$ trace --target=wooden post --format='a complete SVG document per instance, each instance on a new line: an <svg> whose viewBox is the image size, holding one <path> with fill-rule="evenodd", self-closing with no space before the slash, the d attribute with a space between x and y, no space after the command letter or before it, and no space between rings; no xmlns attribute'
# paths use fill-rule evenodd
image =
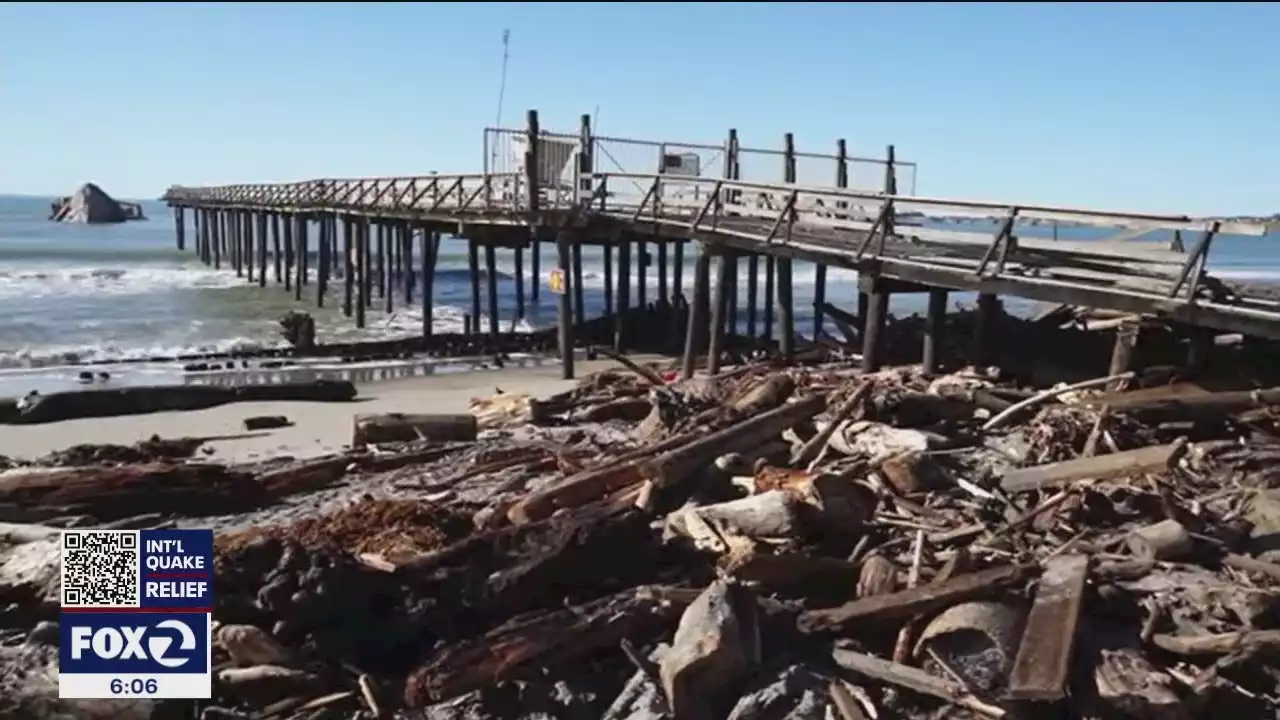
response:
<svg viewBox="0 0 1280 720"><path fill-rule="evenodd" d="M1135 362L1134 354L1139 342L1141 330L1141 319L1131 319L1122 323L1115 331L1115 337L1108 375L1117 375L1133 369ZM1125 381L1114 381L1108 388L1113 391L1117 391L1123 388Z"/></svg>
<svg viewBox="0 0 1280 720"><path fill-rule="evenodd" d="M824 306L826 301L827 279L828 270L826 264L818 264L815 270L813 336L816 341L822 336L824 324ZM847 147L845 139L837 139L836 170L835 185L839 188L848 188L848 170ZM837 203L836 211L837 217L843 219L845 202L841 201Z"/></svg>
<svg viewBox="0 0 1280 720"><path fill-rule="evenodd" d="M759 298L759 254L751 253L747 260L747 303L746 334L752 338L756 338Z"/></svg>
<svg viewBox="0 0 1280 720"><path fill-rule="evenodd" d="M685 241L677 239L674 243L673 274L673 284L670 305L678 311L671 312L672 324L667 347L678 347L681 314L678 310L681 306L680 301L683 295L683 277Z"/></svg>
<svg viewBox="0 0 1280 720"><path fill-rule="evenodd" d="M558 342L562 363L562 378L567 379L574 379L574 318L570 293L578 281L577 277L571 277L571 247L573 240L567 230L561 230L556 240L558 270L563 280L560 293L557 299L558 317Z"/></svg>
<svg viewBox="0 0 1280 720"><path fill-rule="evenodd" d="M657 248L657 267L658 265L657 278L658 283L656 301L659 306L663 306L669 302L668 287L668 242L662 238L655 238L655 244Z"/></svg>
<svg viewBox="0 0 1280 720"><path fill-rule="evenodd" d="M889 295L881 288L877 277L864 275L859 277L859 282L863 287L863 296L867 298L867 311L863 333L861 369L865 372L875 372L881 369L884 343L883 332L887 317Z"/></svg>
<svg viewBox="0 0 1280 720"><path fill-rule="evenodd" d="M256 217L257 223L256 234L257 232L257 246L259 266L258 278L260 287L265 287L267 283L267 278L268 254L267 250L268 244L268 226L269 220L267 212L259 212Z"/></svg>
<svg viewBox="0 0 1280 720"><path fill-rule="evenodd" d="M765 277L763 297L763 337L766 343L774 339L773 337L775 285L775 257L767 254L762 257Z"/></svg>
<svg viewBox="0 0 1280 720"><path fill-rule="evenodd" d="M922 353L922 370L925 375L932 375L937 373L940 367L940 347L943 336L948 297L948 291L944 289L931 289L928 295L928 305L925 324Z"/></svg>
<svg viewBox="0 0 1280 720"><path fill-rule="evenodd" d="M361 240L358 270L363 292L363 307L367 308L372 307L373 302L375 275L373 266L374 262L374 234L372 230L373 220L367 216L360 217L361 229L360 234ZM358 327L364 327L361 323Z"/></svg>
<svg viewBox="0 0 1280 720"><path fill-rule="evenodd" d="M177 248L180 252L185 250L185 221L184 208L180 206L174 208L174 213L175 227Z"/></svg>
<svg viewBox="0 0 1280 720"><path fill-rule="evenodd" d="M529 297L530 301L536 306L539 304L541 277L541 261L540 252L541 244L536 230L531 232L530 247L530 274Z"/></svg>
<svg viewBox="0 0 1280 720"><path fill-rule="evenodd" d="M355 220L352 216L343 216L343 281L344 285L343 306L343 313L345 317L352 317L354 313L354 301L356 276L355 267L358 241Z"/></svg>
<svg viewBox="0 0 1280 720"><path fill-rule="evenodd" d="M525 180L528 194L527 205L528 212L535 213L540 210L540 195L539 180L540 130L538 114L537 110L530 109L527 114L525 169Z"/></svg>
<svg viewBox="0 0 1280 720"><path fill-rule="evenodd" d="M293 213L283 215L281 219L283 226L283 241L284 264L283 281L286 291L292 290L295 259L295 231L298 215Z"/></svg>
<svg viewBox="0 0 1280 720"><path fill-rule="evenodd" d="M296 242L297 246L295 264L296 274L294 286L294 294L295 300L301 300L303 289L307 281L308 268L310 216L304 213L297 216Z"/></svg>
<svg viewBox="0 0 1280 720"><path fill-rule="evenodd" d="M631 305L631 241L629 237L624 237L618 247L617 308L614 323L614 351L620 353L625 352L628 339L625 324L625 318L629 313Z"/></svg>
<svg viewBox="0 0 1280 720"><path fill-rule="evenodd" d="M777 270L777 301L780 327L779 348L784 362L790 363L794 361L795 353L795 317L793 287L793 267L791 257L777 257L775 261ZM784 183L795 184L797 180L796 160L793 133L786 133L784 137ZM795 212L793 208L788 213L788 217L783 219L787 240L790 240L791 227L794 223Z"/></svg>
<svg viewBox="0 0 1280 720"><path fill-rule="evenodd" d="M389 315L393 312L395 291L392 270L394 266L395 244L395 236L396 228L391 221L383 220L379 223L381 227L379 247L380 260L379 265L379 281L381 297L384 302L384 312Z"/></svg>
<svg viewBox="0 0 1280 720"><path fill-rule="evenodd" d="M333 238L336 233L336 218L328 218L322 215L319 219L317 230L317 265L315 275L316 301L317 307L324 307L327 294L328 284L331 274ZM303 283L306 281L305 268L302 275ZM306 251L305 234L304 229L304 251Z"/></svg>
<svg viewBox="0 0 1280 720"><path fill-rule="evenodd" d="M489 330L491 335L495 337L500 333L500 314L498 296L497 269L496 262L496 250L492 243L488 242L485 246L485 254L487 282L487 296L489 312Z"/></svg>
<svg viewBox="0 0 1280 720"><path fill-rule="evenodd" d="M524 319L526 315L525 298L524 248L514 248L513 257L515 281L515 287L516 313L517 319Z"/></svg>
<svg viewBox="0 0 1280 720"><path fill-rule="evenodd" d="M573 291L574 317L576 321L582 321L586 319L586 313L583 280L582 241L581 236L575 236L571 244L573 281L570 285Z"/></svg>
<svg viewBox="0 0 1280 720"><path fill-rule="evenodd" d="M975 321L972 358L972 363L977 366L985 365L990 361L994 331L1000 310L997 296L989 293L980 293L977 298L977 311Z"/></svg>
<svg viewBox="0 0 1280 720"><path fill-rule="evenodd" d="M479 258L479 246L475 240L469 238L467 242L468 246L468 262L471 298L471 326L467 332L478 334L482 308L481 299Z"/></svg>
<svg viewBox="0 0 1280 720"><path fill-rule="evenodd" d="M269 221L271 226L272 246L272 252L275 282L278 284L283 281L284 273L283 265L284 259L282 253L280 219L280 214L276 212L270 214Z"/></svg>
<svg viewBox="0 0 1280 720"><path fill-rule="evenodd" d="M237 277L242 277L244 273L243 256L243 223L241 217L241 211L233 210L228 213L230 253Z"/></svg>
<svg viewBox="0 0 1280 720"><path fill-rule="evenodd" d="M401 259L400 266L403 277L404 302L407 306L413 304L416 279L416 275L413 265L413 228L409 220L402 220L399 225L400 231L400 237Z"/></svg>
<svg viewBox="0 0 1280 720"><path fill-rule="evenodd" d="M213 261L215 269L221 269L221 262L222 252L227 234L227 211L215 211L216 219L216 223L215 230L216 234L213 245Z"/></svg>
<svg viewBox="0 0 1280 720"><path fill-rule="evenodd" d="M608 317L614 315L613 278L613 266L614 244L611 237L602 246L602 263L604 291L603 295L604 305L604 316Z"/></svg>
<svg viewBox="0 0 1280 720"><path fill-rule="evenodd" d="M421 235L421 257L423 281L422 296L422 320L424 337L431 337L433 330L433 318L434 272L437 261L440 238L440 234L423 227Z"/></svg>
<svg viewBox="0 0 1280 720"><path fill-rule="evenodd" d="M730 260L728 248L720 248L718 254L716 282L711 303L710 334L707 362L707 373L718 374L720 366L720 356L724 348L726 329L726 313L728 309L728 291Z"/></svg>
<svg viewBox="0 0 1280 720"><path fill-rule="evenodd" d="M254 236L255 218L253 211L245 211L241 213L242 242L243 256L246 275L246 280L254 282L254 268L255 264L254 247L255 240Z"/></svg>
<svg viewBox="0 0 1280 720"><path fill-rule="evenodd" d="M696 359L701 348L708 329L709 313L710 254L705 244L699 243L698 254L695 263L694 295L689 314L681 374L684 379L692 378L696 368Z"/></svg>
<svg viewBox="0 0 1280 720"><path fill-rule="evenodd" d="M359 273L357 285L358 293L355 303L356 328L364 328L366 324L366 312L370 299L370 275L369 271L371 234L370 229L370 221L368 217L356 217L353 221L356 236L357 260L356 265Z"/></svg>

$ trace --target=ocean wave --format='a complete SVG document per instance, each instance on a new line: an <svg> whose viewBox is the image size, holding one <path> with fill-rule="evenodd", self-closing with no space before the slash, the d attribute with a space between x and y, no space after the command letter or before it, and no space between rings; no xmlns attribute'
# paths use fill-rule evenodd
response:
<svg viewBox="0 0 1280 720"><path fill-rule="evenodd" d="M107 340L76 345L43 345L0 352L0 375L61 366L72 366L105 361L116 363L143 362L153 358L172 358L183 355L230 353L285 347L286 343L279 338L237 336L222 338L212 338L193 343L124 344ZM403 309L381 317L374 315L366 328L356 328L350 320L343 319L318 329L320 342L343 342L411 337L422 332L421 307ZM440 333L463 332L466 310L453 306L433 307L433 332ZM529 322L522 320L515 325L518 331L529 331L536 329ZM481 316L480 327L487 327L487 316ZM510 318L503 318L503 329L510 327Z"/></svg>
<svg viewBox="0 0 1280 720"><path fill-rule="evenodd" d="M176 289L208 289L227 288L246 285L248 280L236 276L231 270L216 270L200 267L148 266L103 266L11 265L5 269L0 269L0 299L13 298L31 299L49 296L128 295L146 294Z"/></svg>

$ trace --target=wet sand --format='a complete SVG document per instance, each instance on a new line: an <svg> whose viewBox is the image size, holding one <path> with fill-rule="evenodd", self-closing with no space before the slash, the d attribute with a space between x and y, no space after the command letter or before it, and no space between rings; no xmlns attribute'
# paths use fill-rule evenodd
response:
<svg viewBox="0 0 1280 720"><path fill-rule="evenodd" d="M348 403L290 402L259 402L237 403L202 410L65 421L40 425L0 427L0 455L27 460L77 444L130 444L157 435L164 437L219 437L205 446L213 451L209 458L225 462L249 462L281 456L308 458L339 451L352 440L353 415L371 413L467 413L471 398L495 394L497 387L508 393L522 393L543 397L567 390L577 383L561 379L558 364L539 367L452 373L360 385L358 400ZM245 417L281 414L293 422L293 426L249 433L242 428ZM612 360L580 361L575 366L577 377L618 365ZM659 359L655 357L634 357L639 363Z"/></svg>

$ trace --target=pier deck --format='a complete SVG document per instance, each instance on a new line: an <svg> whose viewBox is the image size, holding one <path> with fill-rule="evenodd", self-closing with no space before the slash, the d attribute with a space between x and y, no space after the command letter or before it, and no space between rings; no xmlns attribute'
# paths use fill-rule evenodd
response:
<svg viewBox="0 0 1280 720"><path fill-rule="evenodd" d="M318 302L323 302L330 266L339 258L345 271L344 308L362 323L376 274L382 296L393 296L388 273L412 259L415 230L421 241L424 317L430 318L430 278L441 233L465 237L471 247L475 332L480 320L479 252L492 269L495 249L510 249L515 255L523 305L522 253L532 244L549 240L557 243L562 347L573 345L572 320L583 320L580 248L585 242L605 246L606 311L621 314L646 302L645 266L633 288L631 257L648 258L648 245L658 248L657 301L680 303L684 247L697 241L694 288L686 319L686 371L697 353L710 347L712 365L728 319L735 316L740 258L748 260L748 335L755 335L757 314L763 315L764 337L776 336L784 355L794 351L795 333L790 261L797 258L818 265L815 332L822 327L827 267L858 270L864 365L877 367L876 339L889 292L930 292L930 327L940 321L948 290L978 292L980 313L998 295L1120 311L1173 321L1202 337L1207 329L1280 340L1280 302L1214 277L1206 270L1215 237L1226 235L1262 236L1266 226L1180 216L919 197L898 190L914 181L914 165L896 161L891 147L883 159L849 158L842 140L833 156L798 152L788 134L780 151L741 148L733 131L722 146L593 138L586 117L578 134L544 133L533 112L525 130L486 129L484 172L397 178L332 179L197 188L173 187L163 196L178 216L179 247L185 246L185 210L196 212L196 248L208 263L258 264L259 281L265 283L269 256L278 279L296 276L295 293L308 279L307 223L319 222ZM879 176L878 189L852 187L850 169L870 168ZM764 182L758 162L763 157L784 182ZM764 264L766 298L757 312L757 271ZM495 289L489 281L490 332L497 333ZM370 226L378 228L380 260L371 257ZM648 160L618 162L624 150L637 151ZM540 274L534 252L532 293L536 296ZM712 299L711 259L719 258ZM572 373L572 353L565 353L567 375ZM632 172L645 164L662 172ZM407 302L413 293L410 278L404 287ZM511 168L493 160L512 157ZM346 244L337 243L341 223ZM268 249L267 226L275 231Z"/></svg>

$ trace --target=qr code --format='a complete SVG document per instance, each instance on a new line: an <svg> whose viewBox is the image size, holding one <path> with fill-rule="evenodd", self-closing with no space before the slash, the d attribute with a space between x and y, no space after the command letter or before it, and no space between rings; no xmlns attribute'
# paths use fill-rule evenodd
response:
<svg viewBox="0 0 1280 720"><path fill-rule="evenodd" d="M137 531L66 531L62 533L61 603L63 607L138 607L140 578L139 535Z"/></svg>

